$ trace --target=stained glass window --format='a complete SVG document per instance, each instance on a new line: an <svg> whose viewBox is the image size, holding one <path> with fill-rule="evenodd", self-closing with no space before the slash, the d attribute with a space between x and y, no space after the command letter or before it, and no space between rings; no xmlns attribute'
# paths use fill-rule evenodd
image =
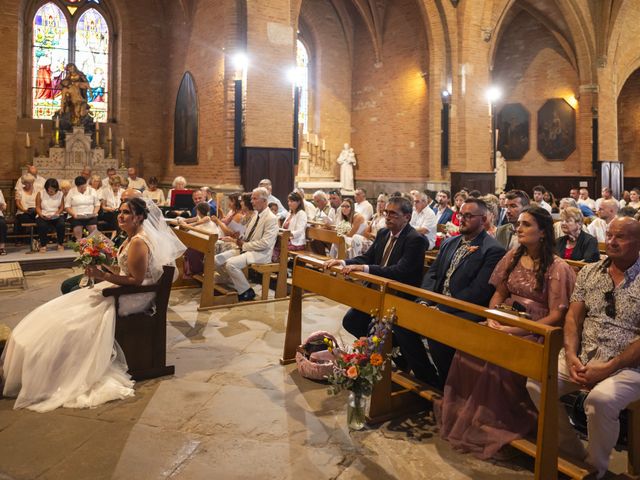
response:
<svg viewBox="0 0 640 480"><path fill-rule="evenodd" d="M309 84L308 80L309 74L309 55L306 47L302 41L298 39L297 41L296 70L296 80L297 86L301 88L300 102L299 107L299 124L303 125L303 133L308 133L309 101Z"/></svg>
<svg viewBox="0 0 640 480"><path fill-rule="evenodd" d="M75 61L77 68L84 73L91 87L87 93L88 99L95 121L107 122L107 112L109 57L109 29L103 16L95 9L91 8L85 11L80 17L76 25L76 42Z"/></svg>
<svg viewBox="0 0 640 480"><path fill-rule="evenodd" d="M32 100L32 117L38 119L50 119L61 107L61 94L60 83L64 76L65 65L73 62L79 70L83 72L90 86L86 93L90 108L90 113L96 121L106 122L108 118L109 66L109 28L103 15L95 8L83 9L90 4L100 5L100 0L62 0L54 0L39 8L33 19L32 58L33 91ZM75 39L75 50L71 49L70 37ZM66 17L62 10L66 4L69 11ZM67 18L71 19L69 24Z"/></svg>
<svg viewBox="0 0 640 480"><path fill-rule="evenodd" d="M32 51L33 69L33 117L39 119L50 119L60 107L60 90L59 85L61 77L68 59L68 41L69 33L66 19L61 9L52 3L47 3L36 12L33 23Z"/></svg>

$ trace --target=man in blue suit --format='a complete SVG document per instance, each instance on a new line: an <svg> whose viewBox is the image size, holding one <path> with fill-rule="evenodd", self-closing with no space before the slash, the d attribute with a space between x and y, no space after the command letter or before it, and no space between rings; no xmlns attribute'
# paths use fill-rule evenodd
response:
<svg viewBox="0 0 640 480"><path fill-rule="evenodd" d="M453 216L453 210L449 207L450 199L450 192L446 190L440 190L436 196L436 206L434 206L433 210L436 216L437 224L445 224L451 221Z"/></svg>
<svg viewBox="0 0 640 480"><path fill-rule="evenodd" d="M482 200L469 197L461 207L460 236L455 236L444 241L435 260L424 277L421 288L482 306L487 306L494 292L494 287L489 284L489 279L496 265L505 254L505 249L484 230L487 214L487 204ZM428 338L429 356L420 335L400 327L394 327L393 332L403 354L416 377L436 387L443 389L455 350L448 346ZM445 312L478 322L484 319L454 308L425 301L424 303ZM425 315L429 315L429 309L425 309Z"/></svg>
<svg viewBox="0 0 640 480"><path fill-rule="evenodd" d="M387 278L410 285L418 286L421 282L427 240L409 224L412 212L412 205L410 201L403 197L396 196L389 199L384 211L386 227L379 230L373 243L366 253L350 260L330 260L325 263L326 267L337 265L343 265L342 273L347 274L353 271L360 271ZM350 308L343 319L343 327L357 338L367 336L371 318L369 312L363 312Z"/></svg>

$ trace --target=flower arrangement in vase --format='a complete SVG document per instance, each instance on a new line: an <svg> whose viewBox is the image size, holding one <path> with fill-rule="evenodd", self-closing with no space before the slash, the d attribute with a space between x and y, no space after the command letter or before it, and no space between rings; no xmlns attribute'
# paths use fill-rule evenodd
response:
<svg viewBox="0 0 640 480"><path fill-rule="evenodd" d="M384 370L390 358L396 355L396 350L391 349L385 354L385 340L391 338L391 326L395 318L395 310L391 309L381 320L374 318L371 323L369 336L355 340L350 348L337 357L333 371L326 379L330 382L329 393L335 395L344 390L350 390L347 412L347 416L349 428L353 430L359 430L364 427L371 394L375 384L382 379ZM334 349L329 339L324 340L329 343L329 350Z"/></svg>

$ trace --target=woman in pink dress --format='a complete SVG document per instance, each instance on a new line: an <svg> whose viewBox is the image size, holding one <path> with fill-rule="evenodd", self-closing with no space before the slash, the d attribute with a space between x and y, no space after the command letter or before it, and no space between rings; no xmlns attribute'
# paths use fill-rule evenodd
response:
<svg viewBox="0 0 640 480"><path fill-rule="evenodd" d="M457 352L451 367L445 387L442 403L436 406L436 414L442 437L446 439L457 449L472 453L483 460L492 457L504 446L516 439L524 437L535 430L537 412L527 393L525 377L464 353ZM497 265L490 280L496 289L489 305L493 308L500 304L506 304L527 313L532 320L549 325L562 326L575 281L575 272L554 253L554 237L552 216L541 207L533 207L520 215L516 230L519 246L509 251ZM488 326L513 335L519 335L537 342L537 337L529 332L489 320Z"/></svg>

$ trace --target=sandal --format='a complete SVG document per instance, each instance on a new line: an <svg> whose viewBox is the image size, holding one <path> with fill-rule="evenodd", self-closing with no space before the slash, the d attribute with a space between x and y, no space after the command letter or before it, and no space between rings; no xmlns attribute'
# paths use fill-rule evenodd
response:
<svg viewBox="0 0 640 480"><path fill-rule="evenodd" d="M7 254L6 249L4 248L0 248L0 256L8 255Z"/></svg>

